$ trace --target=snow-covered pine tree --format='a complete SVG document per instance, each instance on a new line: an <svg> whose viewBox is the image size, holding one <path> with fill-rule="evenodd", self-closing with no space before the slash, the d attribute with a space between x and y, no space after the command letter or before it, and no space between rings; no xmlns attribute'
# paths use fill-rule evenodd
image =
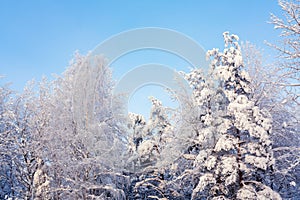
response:
<svg viewBox="0 0 300 200"><path fill-rule="evenodd" d="M128 129L127 150L127 159L124 161L126 162L125 167L130 171L135 171L140 169L140 156L138 152L138 149L141 143L143 142L144 138L144 131L146 124L146 122L143 115L133 113L129 113L128 116L128 121L127 125Z"/></svg>
<svg viewBox="0 0 300 200"><path fill-rule="evenodd" d="M132 191L131 198L135 198L139 199L165 197L163 193L165 180L163 173L163 168L170 159L163 157L171 154L167 152L169 143L172 143L173 133L173 127L169 120L168 111L169 109L163 106L161 101L153 97L149 97L152 104L149 120L146 123L144 119L141 115L130 113L129 116L129 128L131 128L133 135L130 139L130 148L132 155L128 161L135 165L136 173L132 176L133 180L132 185Z"/></svg>
<svg viewBox="0 0 300 200"><path fill-rule="evenodd" d="M163 160L161 154L166 146L171 140L173 136L173 128L169 120L167 113L168 108L164 107L161 101L153 97L149 97L152 104L149 120L146 122L143 116L138 114L129 113L129 121L128 126L130 134L129 135L129 153L131 153L129 161L130 162L134 161L135 163L137 160L140 166L136 166L142 170L149 165L153 167L158 164L160 165Z"/></svg>
<svg viewBox="0 0 300 200"><path fill-rule="evenodd" d="M228 121L224 120L226 113L225 109L227 101L224 93L221 89L214 86L216 82L211 74L206 77L201 69L194 69L188 74L182 72L183 75L188 82L193 92L191 96L185 95L180 98L185 102L181 102L183 107L180 119L182 120L175 126L176 134L182 143L186 145L182 157L175 161L171 170L173 175L172 179L167 184L167 191L172 198L181 198L190 199L192 195L193 191L198 182L199 177L204 173L201 169L205 164L205 159L210 155L211 155L218 138L220 137L221 133L227 131Z"/></svg>
<svg viewBox="0 0 300 200"><path fill-rule="evenodd" d="M144 116L140 115L141 114L129 113L128 116L128 129L133 131L129 133L129 139L130 139L128 148L130 153L133 152L137 151L138 148L140 144L143 140L144 134L143 134L146 123Z"/></svg>
<svg viewBox="0 0 300 200"><path fill-rule="evenodd" d="M202 118L207 125L213 127L212 131L206 133L214 135L215 140L207 148L203 154L201 150L195 160L195 164L200 175L199 180L193 191L192 199L199 199L203 198L216 199L259 199L263 198L268 199L280 199L280 196L270 188L271 184L271 180L270 176L274 162L271 143L269 136L271 129L271 119L267 112L258 108L250 98L249 77L246 72L242 70L243 65L241 52L238 42L238 37L225 32L223 35L225 42L225 48L222 53L217 48L207 52L209 57L212 57L211 64L211 72L219 85L216 91L220 91L220 97L223 104L218 107L221 111L218 118L212 118L212 113L208 112ZM212 102L215 95L211 95L206 101L206 103ZM221 119L217 126L212 124ZM204 98L200 94L198 99ZM210 108L217 106L211 105Z"/></svg>

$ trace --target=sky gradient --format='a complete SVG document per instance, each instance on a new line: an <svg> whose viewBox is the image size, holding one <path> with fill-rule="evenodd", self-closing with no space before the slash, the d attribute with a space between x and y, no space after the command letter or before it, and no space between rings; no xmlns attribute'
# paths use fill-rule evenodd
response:
<svg viewBox="0 0 300 200"><path fill-rule="evenodd" d="M93 49L100 43L111 36L130 29L146 27L161 27L176 30L194 39L207 50L215 47L222 49L223 45L222 32L227 31L239 35L241 41L249 41L269 52L268 48L264 43L265 39L272 42L278 41L278 31L274 30L272 25L267 23L270 17L270 13L281 15L280 8L275 0L247 0L243 1L237 0L223 1L219 0L205 1L195 0L183 1L176 0L152 1L148 0L142 1L135 0L127 1L66 0L31 0L27 1L7 0L0 0L0 74L6 77L0 83L7 82L13 82L12 88L20 92L26 82L34 78L38 80L44 75L50 77L52 73L62 74L77 49L82 55ZM167 64L179 68L186 64L182 60L166 54L149 51L126 56L118 60L115 64L122 66L122 70L119 68L113 69L116 74L121 74L140 64L152 62Z"/></svg>

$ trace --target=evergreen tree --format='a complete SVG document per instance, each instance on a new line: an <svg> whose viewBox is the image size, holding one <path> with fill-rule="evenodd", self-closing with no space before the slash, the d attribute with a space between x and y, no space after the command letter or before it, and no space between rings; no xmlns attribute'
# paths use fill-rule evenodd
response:
<svg viewBox="0 0 300 200"><path fill-rule="evenodd" d="M259 109L250 98L249 77L246 72L242 70L243 66L241 52L238 43L238 37L225 32L223 35L225 42L225 49L221 53L217 48L207 52L208 56L212 57L211 64L212 73L219 84L216 91L221 90L222 97L225 98L221 102L225 103L224 111L221 105L222 114L216 119L212 120L211 113L205 114L203 122L215 128L209 134L214 135L216 139L213 141L212 145L205 149L206 154L199 153L195 159L195 163L199 168L200 177L197 185L193 191L192 199L204 198L239 199L258 199L263 198L276 199L280 199L279 195L270 189L271 183L270 175L274 164L271 142L269 136L271 129L271 119L267 112ZM213 125L217 119L222 121L218 126Z"/></svg>

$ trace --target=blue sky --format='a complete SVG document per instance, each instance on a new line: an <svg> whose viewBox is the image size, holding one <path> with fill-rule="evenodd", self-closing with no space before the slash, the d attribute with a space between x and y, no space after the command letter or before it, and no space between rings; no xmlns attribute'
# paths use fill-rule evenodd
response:
<svg viewBox="0 0 300 200"><path fill-rule="evenodd" d="M278 32L274 30L272 25L267 23L271 13L280 15L281 11L275 0L228 0L224 1L220 0L192 0L188 1L180 0L151 0L137 1L139 0L123 1L107 0L99 1L93 0L89 1L79 0L30 0L26 1L10 0L0 0L0 74L6 77L2 82L13 82L12 88L16 90L21 91L26 82L32 78L39 79L43 74L49 77L52 73L59 74L64 71L76 50L83 54L93 49L100 43L111 36L130 29L146 27L159 27L173 29L189 36L195 40L207 50L215 47L223 48L222 32L227 31L239 35L242 41L249 41L265 49L267 53L269 48L264 45L264 39L273 42L278 40ZM117 61L127 71L130 67L147 62L170 62L166 64L181 66L185 63L177 58L157 52L150 52L142 54L130 55Z"/></svg>

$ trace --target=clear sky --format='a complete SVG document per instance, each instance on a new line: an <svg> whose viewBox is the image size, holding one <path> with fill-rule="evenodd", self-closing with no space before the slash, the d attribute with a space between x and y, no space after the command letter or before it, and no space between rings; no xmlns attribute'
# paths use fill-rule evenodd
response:
<svg viewBox="0 0 300 200"><path fill-rule="evenodd" d="M189 36L195 40L207 50L215 47L222 48L223 44L222 32L227 31L239 35L242 41L249 41L260 47L267 49L264 43L264 39L273 42L278 40L278 32L274 30L272 25L267 23L271 13L280 15L281 12L276 0L186 0L133 0L127 1L101 0L30 0L26 1L12 0L0 0L0 74L5 76L4 82L13 82L12 88L16 90L21 91L26 82L33 78L38 79L43 75L49 76L53 73L58 74L62 73L65 69L76 50L83 54L94 48L105 39L120 32L135 28L150 27L159 27L173 29ZM127 69L147 61L160 62L165 59L164 54L151 53L153 54L145 58L145 53L138 58L138 53L134 56L128 56L118 62ZM171 65L176 62L178 66L184 64L175 59L167 64Z"/></svg>

